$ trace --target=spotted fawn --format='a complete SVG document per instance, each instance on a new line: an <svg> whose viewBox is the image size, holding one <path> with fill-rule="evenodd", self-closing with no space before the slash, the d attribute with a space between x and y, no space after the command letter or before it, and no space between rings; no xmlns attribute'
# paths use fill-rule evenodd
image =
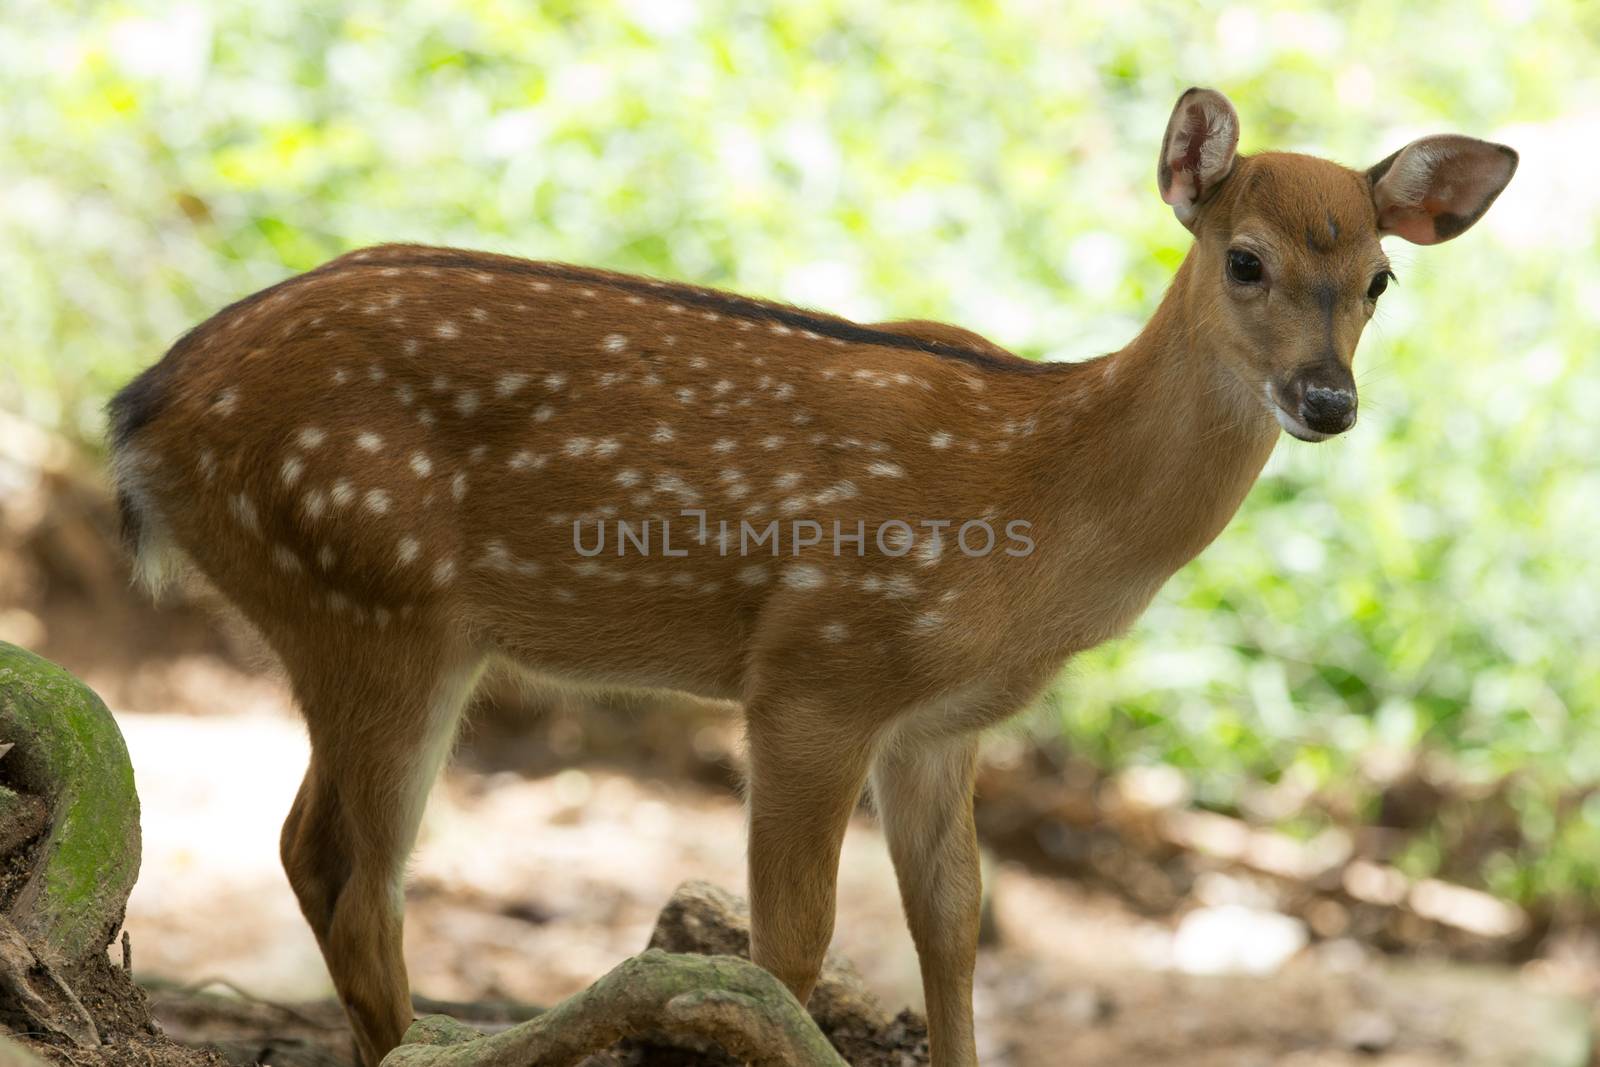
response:
<svg viewBox="0 0 1600 1067"><path fill-rule="evenodd" d="M1148 326L1123 350L1077 364L1028 362L960 328L918 321L869 324L692 286L457 249L391 245L357 251L236 302L191 331L111 402L111 454L137 573L152 586L193 573L233 604L280 657L308 725L313 756L281 834L282 859L370 1066L396 1044L412 1016L401 948L401 876L427 796L486 663L503 661L559 684L677 690L742 704L747 726L752 957L806 1001L832 934L840 839L867 783L884 826L921 965L935 1065L975 1064L971 1000L980 888L971 796L979 731L1026 706L1073 655L1125 631L1171 574L1203 549L1229 521L1281 434L1319 441L1355 423L1354 348L1391 274L1380 237L1435 244L1467 230L1511 179L1517 155L1506 147L1451 134L1418 139L1364 172L1301 154L1237 155L1238 115L1220 93L1192 88L1178 100L1159 151L1157 188L1195 240Z"/></svg>

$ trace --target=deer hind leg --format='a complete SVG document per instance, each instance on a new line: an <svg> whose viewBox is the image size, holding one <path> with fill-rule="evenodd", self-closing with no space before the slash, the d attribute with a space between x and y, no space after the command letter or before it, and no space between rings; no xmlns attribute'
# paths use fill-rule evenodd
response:
<svg viewBox="0 0 1600 1067"><path fill-rule="evenodd" d="M803 1005L815 986L834 927L839 854L847 823L863 789L874 737L872 733L845 715L824 713L796 702L753 701L748 718L749 780L749 877L753 960L781 980Z"/></svg>
<svg viewBox="0 0 1600 1067"><path fill-rule="evenodd" d="M977 949L981 888L980 864L973 815L973 792L977 747L975 734L884 744L871 770L872 795L890 847L908 923L918 954L928 1014L932 1063L937 1067L975 1067L977 1062L972 1017L973 971Z"/></svg>
<svg viewBox="0 0 1600 1067"><path fill-rule="evenodd" d="M459 649L447 654L437 646L417 640L364 649L312 650L303 662L285 656L313 745L310 764L282 831L281 853L286 873L316 938L352 1026L361 1062L372 1067L399 1041L412 1016L401 944L403 901L400 882L429 790L453 742L461 712L481 671L482 657Z"/></svg>

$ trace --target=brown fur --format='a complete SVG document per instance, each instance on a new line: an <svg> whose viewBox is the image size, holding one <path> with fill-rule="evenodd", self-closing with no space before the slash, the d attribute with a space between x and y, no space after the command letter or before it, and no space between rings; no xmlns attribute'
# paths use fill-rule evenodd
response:
<svg viewBox="0 0 1600 1067"><path fill-rule="evenodd" d="M1369 309L1361 298L1380 255L1369 187L1358 173L1309 157L1268 154L1238 161L1193 220L1198 239L1148 327L1122 352L1076 365L1033 365L960 328L914 321L872 326L706 290L460 250L389 246L357 252L232 306L197 329L117 401L115 451L128 513L145 556L175 547L258 626L284 662L309 725L314 757L283 833L283 860L371 1065L396 1043L409 1019L397 886L424 800L484 660L501 657L557 681L678 689L745 705L751 764L750 880L754 957L805 1000L832 932L838 848L853 804L870 776L923 967L935 1064L974 1063L970 1002L979 891L971 799L976 732L1025 706L1071 656L1126 629L1168 577L1221 532L1280 434L1261 389L1331 359L1345 368ZM757 522L931 520L1027 521L1032 554L967 557L949 540L939 555L832 554L828 545L745 559L693 541L682 505L737 520L758 504ZM673 520L675 556L574 552L572 519L602 513ZM1241 235L1257 243L1281 281L1269 295L1229 291L1220 264Z"/></svg>

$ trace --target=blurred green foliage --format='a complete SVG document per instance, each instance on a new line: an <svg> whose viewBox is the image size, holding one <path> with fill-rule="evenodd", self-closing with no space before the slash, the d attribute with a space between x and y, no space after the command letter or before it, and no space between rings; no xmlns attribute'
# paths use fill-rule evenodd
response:
<svg viewBox="0 0 1600 1067"><path fill-rule="evenodd" d="M1522 834L1469 872L1501 892L1549 903L1600 891L1600 804L1582 791L1600 781L1600 595L1594 563L1600 518L1600 256L1600 108L1600 5L1576 0L1090 5L1027 0L917 5L653 0L623 2L151 3L8 0L0 32L0 405L94 443L104 396L190 325L243 294L358 245L387 239L452 243L694 280L866 317L931 317L963 324L1032 357L1077 358L1120 346L1152 309L1188 241L1154 193L1155 148L1174 98L1192 82L1227 91L1244 118L1243 148L1307 149L1365 166L1419 133L1451 128L1505 140L1524 151L1521 173L1481 226L1442 249L1391 244L1403 284L1386 296L1360 356L1364 419L1355 433L1317 448L1286 440L1233 527L1165 590L1133 636L1082 659L1051 700L1052 726L1107 766L1166 760L1190 773L1202 802L1230 809L1264 782L1308 783L1370 811L1383 768L1418 750L1466 782L1510 780ZM1425 843L1410 859L1424 870L1439 860Z"/></svg>

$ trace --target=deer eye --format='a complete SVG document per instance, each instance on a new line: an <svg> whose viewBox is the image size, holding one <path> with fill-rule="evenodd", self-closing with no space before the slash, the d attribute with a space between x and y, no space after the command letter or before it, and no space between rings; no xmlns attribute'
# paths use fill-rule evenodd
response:
<svg viewBox="0 0 1600 1067"><path fill-rule="evenodd" d="M1374 276L1366 293L1367 299L1375 301L1386 289L1390 280L1395 279L1395 275L1387 269Z"/></svg>
<svg viewBox="0 0 1600 1067"><path fill-rule="evenodd" d="M1263 266L1259 257L1250 252L1239 249L1230 249L1227 254L1227 269L1229 277L1236 282L1244 284L1252 284L1261 281L1263 274Z"/></svg>

